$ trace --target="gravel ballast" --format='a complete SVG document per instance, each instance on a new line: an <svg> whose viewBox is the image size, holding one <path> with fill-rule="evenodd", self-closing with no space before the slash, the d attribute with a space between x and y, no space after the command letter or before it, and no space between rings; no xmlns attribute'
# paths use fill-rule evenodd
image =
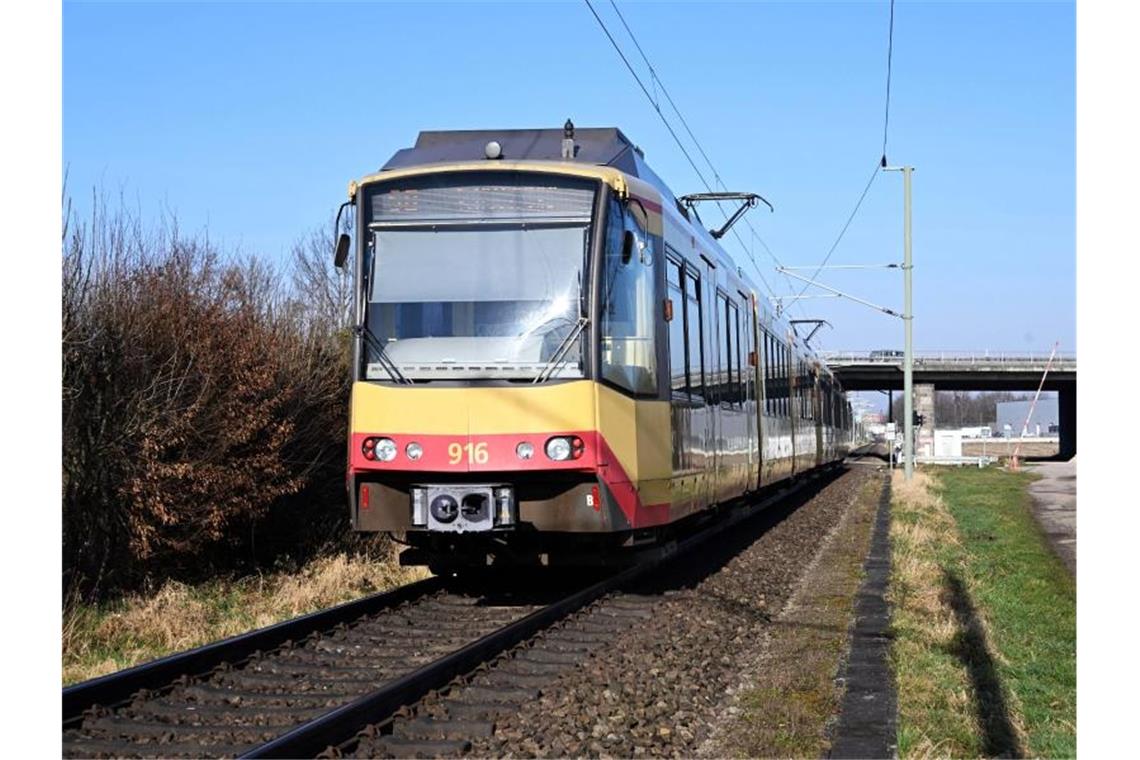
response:
<svg viewBox="0 0 1140 760"><path fill-rule="evenodd" d="M531 699L494 718L494 731L470 740L467 754L478 756L694 756L721 722L740 714L732 697L740 685L742 670L760 661L773 624L810 566L828 559L817 551L856 500L868 479L878 477L871 468L859 467L836 478L812 495L791 497L788 503L733 531L732 546L723 546L706 558L687 560L686 567L666 572L652 588L635 588L639 600L651 599L650 614L616 630L603 646L594 647L573 667L566 670Z"/></svg>

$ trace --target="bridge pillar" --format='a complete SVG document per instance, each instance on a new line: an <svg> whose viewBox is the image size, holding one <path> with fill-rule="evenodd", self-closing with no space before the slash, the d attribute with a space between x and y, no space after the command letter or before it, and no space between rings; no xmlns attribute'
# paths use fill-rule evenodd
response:
<svg viewBox="0 0 1140 760"><path fill-rule="evenodd" d="M914 384L914 411L925 418L921 427L916 428L916 439L915 452L917 456L934 456L935 402L935 386L931 384Z"/></svg>
<svg viewBox="0 0 1140 760"><path fill-rule="evenodd" d="M1058 391L1058 411L1060 431L1059 451L1061 459L1068 460L1075 456L1077 452L1077 418L1076 413L1077 399L1075 382L1071 387Z"/></svg>

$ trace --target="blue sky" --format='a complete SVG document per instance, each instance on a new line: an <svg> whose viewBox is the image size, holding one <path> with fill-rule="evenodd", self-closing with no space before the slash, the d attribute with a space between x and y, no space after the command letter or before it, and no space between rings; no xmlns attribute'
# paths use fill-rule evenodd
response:
<svg viewBox="0 0 1140 760"><path fill-rule="evenodd" d="M347 180L372 172L423 129L560 126L569 115L580 126L618 126L645 150L648 161L679 195L704 189L583 3L487 4L68 3L64 6L64 156L69 188L82 211L94 185L139 205L147 216L174 209L185 229L204 229L228 247L283 260L290 243L325 221L344 197ZM899 3L896 7L889 159L914 165L915 340L918 350L1047 350L1055 340L1075 351L1075 21L1072 3ZM888 2L870 3L618 3L661 78L730 188L759 192L773 202L777 212L753 211L750 220L783 264L818 264L837 235L881 152ZM844 264L901 260L901 176L881 174L831 262ZM795 314L826 318L835 326L816 340L822 349L900 347L902 323L857 305L821 298L805 302ZM901 307L901 278L897 273L832 271L821 279L875 302ZM607 0L594 4L635 65L641 62ZM759 245L756 257L777 294L791 292ZM747 270L747 258L730 241L729 250Z"/></svg>

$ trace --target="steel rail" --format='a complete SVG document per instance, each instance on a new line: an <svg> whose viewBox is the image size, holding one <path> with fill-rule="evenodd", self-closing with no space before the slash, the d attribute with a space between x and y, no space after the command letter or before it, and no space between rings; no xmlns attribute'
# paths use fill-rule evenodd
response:
<svg viewBox="0 0 1140 760"><path fill-rule="evenodd" d="M122 702L141 689L158 689L169 685L180 676L200 675L223 663L243 660L256 652L277 648L288 641L296 641L309 635L435 592L443 588L444 578L433 577L424 580L225 639L64 688L62 696L64 724L79 717L85 710L97 704L112 705Z"/></svg>

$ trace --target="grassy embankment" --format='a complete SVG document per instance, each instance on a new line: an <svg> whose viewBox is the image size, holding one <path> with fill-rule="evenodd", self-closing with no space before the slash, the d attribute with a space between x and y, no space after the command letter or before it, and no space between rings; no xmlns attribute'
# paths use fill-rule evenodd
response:
<svg viewBox="0 0 1140 760"><path fill-rule="evenodd" d="M68 684L102 675L119 669L251 630L376 592L382 591L428 576L424 569L399 567L393 560L343 554L314 560L296 573L280 572L235 579L221 579L191 586L169 580L156 594L135 594L98 605L71 603L63 613L63 683Z"/></svg>
<svg viewBox="0 0 1140 760"><path fill-rule="evenodd" d="M899 754L903 757L1030 756L1075 757L1076 669L1075 582L1049 548L1030 511L1031 500L1025 488L1033 477L993 468L982 470L964 468L919 472L908 486L897 473L893 485L891 593L895 639L892 655L899 691Z"/></svg>

